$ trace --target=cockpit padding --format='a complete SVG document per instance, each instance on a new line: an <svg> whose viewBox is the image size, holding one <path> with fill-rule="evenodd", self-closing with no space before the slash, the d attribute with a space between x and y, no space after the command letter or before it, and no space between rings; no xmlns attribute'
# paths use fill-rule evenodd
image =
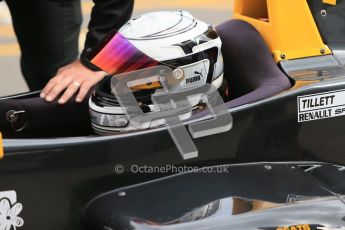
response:
<svg viewBox="0 0 345 230"><path fill-rule="evenodd" d="M289 79L279 68L275 62L269 49L259 32L247 22L240 20L230 20L220 25L216 29L223 43L222 47L222 51L224 59L225 73L225 77L228 82L230 100L227 104L228 108L236 107L245 104L258 101L280 93L292 87Z"/></svg>

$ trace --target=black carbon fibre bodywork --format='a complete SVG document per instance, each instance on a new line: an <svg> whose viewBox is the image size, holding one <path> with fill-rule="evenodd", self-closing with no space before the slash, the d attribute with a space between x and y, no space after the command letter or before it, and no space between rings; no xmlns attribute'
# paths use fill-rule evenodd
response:
<svg viewBox="0 0 345 230"><path fill-rule="evenodd" d="M184 229L214 229L218 230L233 229L303 229L305 224L310 229L342 229L345 225L345 183L345 153L345 116L341 116L305 122L298 122L298 97L314 94L345 90L345 68L330 55L321 57L281 62L281 76L289 75L292 82L306 81L306 86L292 88L279 94L245 102L240 106L230 101L227 106L233 118L232 129L227 132L195 139L194 142L198 150L198 158L183 160L166 127L129 134L110 136L96 136L32 139L4 139L5 156L0 161L0 200L8 199L2 197L2 192L15 192L17 201L24 209L18 214L25 222L18 230L56 230L113 229L117 230ZM191 172L176 175L174 171L155 173L143 173L133 172L133 167L185 167L208 167L212 172ZM207 119L200 114L188 121L185 125ZM245 96L244 92L239 92L239 96ZM243 80L240 74L237 79Z"/></svg>
<svg viewBox="0 0 345 230"><path fill-rule="evenodd" d="M270 162L287 161L314 161L329 162L341 165L345 163L345 157L343 153L344 139L343 125L345 117L340 117L302 123L297 123L297 96L335 90L344 89L345 85L341 77L333 80L282 94L267 100L229 110L234 118L233 128L229 132L194 140L199 152L199 158L184 161L181 157L168 132L165 128L118 136L100 137L94 136L75 138L4 140L5 156L0 162L0 191L16 191L19 200L24 206L21 216L25 221L24 229L85 229L81 225L82 211L91 200L104 193L134 184L141 183L167 176L167 174L149 174L131 173L132 165L145 166L185 165L198 167L236 163L266 161ZM324 183L334 180L332 188L343 180L330 174ZM114 172L117 165L123 165L123 173ZM302 189L298 195L308 196ZM279 180L291 180L282 175ZM267 183L274 184L278 182L268 180ZM227 192L222 188L218 188L219 192ZM199 193L208 192L200 189Z"/></svg>
<svg viewBox="0 0 345 230"><path fill-rule="evenodd" d="M148 183L128 187L102 194L91 201L87 206L84 213L84 220L87 226L92 226L92 229L163 229L196 229L215 229L219 230L234 229L277 229L292 226L303 229L306 225L311 229L318 229L322 227L329 229L342 229L345 224L345 210L344 201L342 196L345 192L344 173L341 167L324 164L306 164L302 165L282 163L278 164L255 164L212 167L166 178ZM338 179L331 184L323 180L329 177ZM282 178L290 178L283 181Z"/></svg>

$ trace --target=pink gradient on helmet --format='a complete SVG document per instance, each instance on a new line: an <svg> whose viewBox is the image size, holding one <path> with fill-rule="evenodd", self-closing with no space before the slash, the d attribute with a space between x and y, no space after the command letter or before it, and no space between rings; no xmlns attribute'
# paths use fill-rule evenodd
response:
<svg viewBox="0 0 345 230"><path fill-rule="evenodd" d="M151 58L139 50L129 41L123 36L118 32L98 53L90 62L95 65L104 71L111 75L138 70L139 69L157 66L159 62Z"/></svg>

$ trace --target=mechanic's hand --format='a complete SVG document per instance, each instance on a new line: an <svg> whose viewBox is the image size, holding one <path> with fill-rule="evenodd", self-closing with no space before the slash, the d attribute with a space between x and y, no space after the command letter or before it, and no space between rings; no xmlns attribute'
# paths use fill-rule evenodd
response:
<svg viewBox="0 0 345 230"><path fill-rule="evenodd" d="M78 60L74 62L59 69L56 76L51 79L41 92L40 97L43 98L48 102L52 102L61 92L65 91L61 97L58 101L59 104L65 104L71 97L77 93L78 94L75 101L79 103L83 101L89 90L101 80L102 80L105 75L104 71L95 72L87 68Z"/></svg>

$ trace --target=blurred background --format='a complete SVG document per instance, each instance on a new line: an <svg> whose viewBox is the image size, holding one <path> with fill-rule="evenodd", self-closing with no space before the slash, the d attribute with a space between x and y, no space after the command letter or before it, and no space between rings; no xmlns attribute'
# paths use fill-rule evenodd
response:
<svg viewBox="0 0 345 230"><path fill-rule="evenodd" d="M0 96L9 95L28 91L27 86L21 74L19 63L20 51L11 23L11 18L5 3L0 3L0 86ZM137 16L146 12L161 10L186 10L193 14L196 17L202 20L216 25L227 20L231 17L231 11L233 3L233 0L135 0L135 5L133 17ZM85 39L87 24L89 20L91 11L93 4L91 0L82 0L82 8L84 20L82 27L80 38L80 44L83 45Z"/></svg>

